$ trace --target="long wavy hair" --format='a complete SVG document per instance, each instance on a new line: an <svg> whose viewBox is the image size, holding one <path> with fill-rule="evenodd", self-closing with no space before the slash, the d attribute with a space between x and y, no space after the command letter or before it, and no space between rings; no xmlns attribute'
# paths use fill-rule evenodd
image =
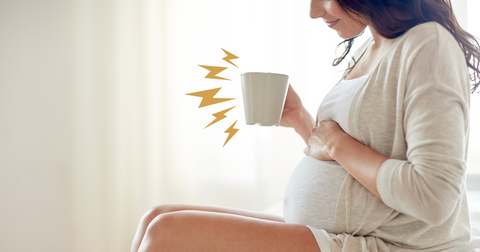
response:
<svg viewBox="0 0 480 252"><path fill-rule="evenodd" d="M381 36L392 39L397 38L411 28L419 24L431 21L435 21L445 27L455 38L458 42L464 54L468 68L470 69L470 78L472 82L472 94L480 85L480 45L477 38L470 34L460 27L455 17L450 0L335 0L345 13L361 22L357 17L364 17ZM353 43L354 38L346 40L338 45L345 44L345 50L341 57L335 59L333 65L337 65L343 60L350 50Z"/></svg>

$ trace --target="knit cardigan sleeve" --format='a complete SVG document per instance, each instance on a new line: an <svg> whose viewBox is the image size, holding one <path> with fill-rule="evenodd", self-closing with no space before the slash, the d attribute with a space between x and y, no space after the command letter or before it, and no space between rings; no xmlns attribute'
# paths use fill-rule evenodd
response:
<svg viewBox="0 0 480 252"><path fill-rule="evenodd" d="M407 146L406 160L391 158L383 163L378 173L377 182L378 190L385 204L398 211L409 215L432 225L439 225L450 217L461 197L463 182L465 174L468 135L469 101L469 82L465 60L458 44L450 34L444 34L447 30L437 28L437 33L427 38L420 44L406 57L407 75L403 96L403 123L397 127L403 127L405 141Z"/></svg>

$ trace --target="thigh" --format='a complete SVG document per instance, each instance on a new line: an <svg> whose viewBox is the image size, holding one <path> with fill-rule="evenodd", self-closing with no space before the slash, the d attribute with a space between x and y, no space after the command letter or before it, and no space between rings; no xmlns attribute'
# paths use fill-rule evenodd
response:
<svg viewBox="0 0 480 252"><path fill-rule="evenodd" d="M223 207L216 206L198 205L176 204L169 204L167 205L162 205L156 206L150 209L146 214L150 220L161 214L173 212L190 210L197 211L209 212L230 214L261 219L275 221L284 222L284 217L255 211L249 211L240 209Z"/></svg>
<svg viewBox="0 0 480 252"><path fill-rule="evenodd" d="M190 210L191 211L178 211L162 214L156 217L149 225L146 233L139 250L143 252L158 251L166 252L171 251L204 251L213 252L218 251L241 252L267 252L271 251L280 252L285 251L320 252L319 247L312 233L309 228L305 226L243 216L236 214Z"/></svg>
<svg viewBox="0 0 480 252"><path fill-rule="evenodd" d="M157 217L163 214L172 213L182 211L191 210L203 212L220 213L247 217L260 219L279 222L283 222L283 217L263 213L230 208L210 206L187 205L173 204L168 205L160 205L152 208L144 214L140 221L132 243L131 252L137 252L139 248L141 243L143 242L144 236L151 222Z"/></svg>

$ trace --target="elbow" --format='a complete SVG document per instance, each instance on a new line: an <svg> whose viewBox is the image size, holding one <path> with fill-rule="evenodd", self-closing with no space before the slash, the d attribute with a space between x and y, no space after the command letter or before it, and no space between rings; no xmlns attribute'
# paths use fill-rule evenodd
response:
<svg viewBox="0 0 480 252"><path fill-rule="evenodd" d="M397 161L398 165L393 169L384 173L379 189L383 201L389 206L400 212L406 214L432 226L438 226L448 221L459 207L462 202L462 198L465 190L463 178L464 172L463 166L452 166L449 164L434 163L433 165L428 163L414 165L407 161Z"/></svg>
<svg viewBox="0 0 480 252"><path fill-rule="evenodd" d="M451 195L445 194L441 195L437 195L437 197L428 204L425 204L422 212L422 216L419 216L421 220L431 225L436 226L440 225L444 223L449 219L450 219L456 208L457 208L460 201L460 194L452 193Z"/></svg>
<svg viewBox="0 0 480 252"><path fill-rule="evenodd" d="M440 211L437 209L432 209L432 211L428 213L424 216L423 221L433 226L437 226L442 224L446 222L449 218L451 215L449 212L448 215L446 211Z"/></svg>
<svg viewBox="0 0 480 252"><path fill-rule="evenodd" d="M418 204L417 213L419 215L419 219L431 225L436 226L443 224L450 219L461 202L463 191L462 172L455 173L451 172L450 173L444 172L443 174L439 172L434 174L430 173L424 173L418 174L415 185L412 192L416 196L413 202ZM448 171L456 171L456 169L444 169Z"/></svg>

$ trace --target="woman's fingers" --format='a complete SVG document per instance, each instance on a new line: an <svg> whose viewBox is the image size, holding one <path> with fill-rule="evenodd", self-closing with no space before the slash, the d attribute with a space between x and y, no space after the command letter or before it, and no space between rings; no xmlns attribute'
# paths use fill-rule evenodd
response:
<svg viewBox="0 0 480 252"><path fill-rule="evenodd" d="M319 137L321 141L328 145L329 141L332 141L332 137L337 133L344 133L343 129L340 126L337 122L330 120L322 120L321 122L320 120L318 127L317 127L312 130L312 134L317 136Z"/></svg>
<svg viewBox="0 0 480 252"><path fill-rule="evenodd" d="M335 136L338 136L338 133L345 133L341 128L337 122L330 120L323 120L319 122L318 127L313 128L309 140L307 148L304 151L305 154L313 157L320 160L333 160L329 153L329 148L336 140Z"/></svg>
<svg viewBox="0 0 480 252"><path fill-rule="evenodd" d="M312 134L309 139L307 147L304 150L304 154L309 155L312 153L316 152L316 150L319 146L321 143L321 142L318 137Z"/></svg>
<svg viewBox="0 0 480 252"><path fill-rule="evenodd" d="M312 134L309 140L308 146L303 150L305 154L317 159L326 161L333 160L327 152L326 149L327 146L319 139L316 135Z"/></svg>
<svg viewBox="0 0 480 252"><path fill-rule="evenodd" d="M308 146L304 149L303 153L306 155L310 155L309 146Z"/></svg>

